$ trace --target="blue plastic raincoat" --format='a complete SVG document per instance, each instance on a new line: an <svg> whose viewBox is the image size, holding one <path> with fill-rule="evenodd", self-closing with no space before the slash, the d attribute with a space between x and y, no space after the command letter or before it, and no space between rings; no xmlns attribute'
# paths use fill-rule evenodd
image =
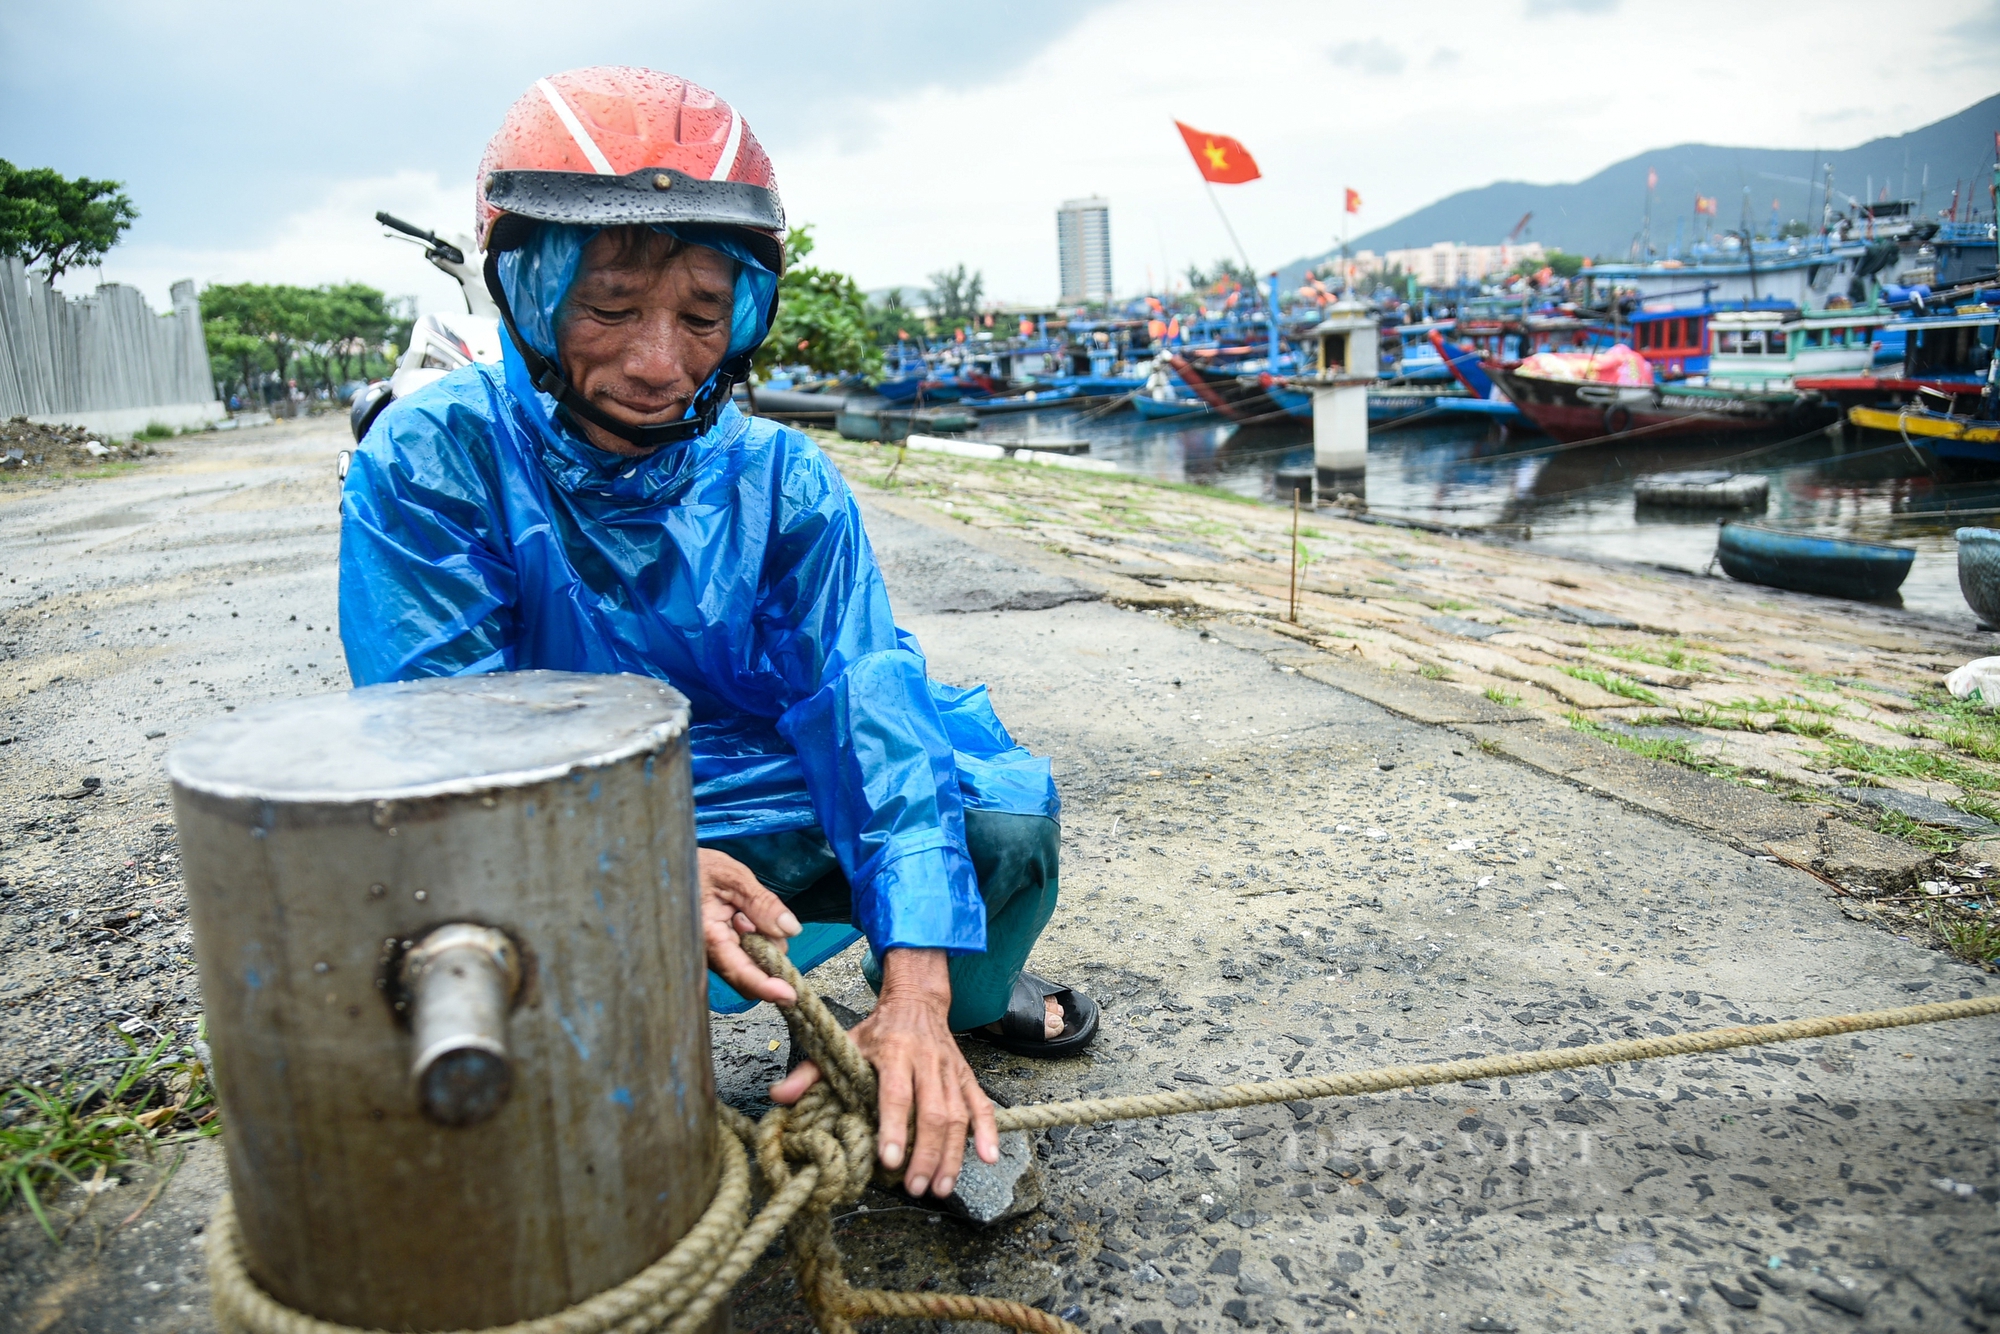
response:
<svg viewBox="0 0 2000 1334"><path fill-rule="evenodd" d="M529 669L643 674L671 682L692 704L690 739L699 837L709 839L821 827L853 888L855 921L876 952L903 947L984 950L985 917L964 835L964 808L1055 816L1059 808L1047 762L1013 743L980 686L962 690L929 680L919 645L897 626L852 493L808 436L727 407L707 434L639 460L596 450L533 388L511 344L502 365L466 367L385 410L355 453L342 494L340 630L355 683ZM542 319L525 336L553 341L554 312L576 266L534 289L516 270L513 296L539 300ZM825 931L794 959L806 967L853 938ZM710 990L720 1009L740 1006L719 983Z"/></svg>

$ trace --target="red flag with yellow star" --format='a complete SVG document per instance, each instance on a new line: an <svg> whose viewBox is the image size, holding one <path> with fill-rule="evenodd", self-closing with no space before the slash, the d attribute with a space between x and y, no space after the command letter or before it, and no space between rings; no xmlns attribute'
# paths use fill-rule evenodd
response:
<svg viewBox="0 0 2000 1334"><path fill-rule="evenodd" d="M1206 134L1176 120L1175 124L1203 177L1212 183L1233 184L1246 183L1260 178L1261 174L1251 154L1235 139L1227 136Z"/></svg>

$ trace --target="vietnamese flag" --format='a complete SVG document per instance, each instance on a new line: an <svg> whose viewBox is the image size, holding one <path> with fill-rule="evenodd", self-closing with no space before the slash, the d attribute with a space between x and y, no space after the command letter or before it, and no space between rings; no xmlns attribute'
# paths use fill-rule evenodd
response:
<svg viewBox="0 0 2000 1334"><path fill-rule="evenodd" d="M1358 214L1362 206L1362 199L1358 191L1351 188L1345 188L1345 211L1350 214Z"/></svg>
<svg viewBox="0 0 2000 1334"><path fill-rule="evenodd" d="M1204 179L1212 183L1239 184L1259 179L1261 174L1251 154L1234 138L1204 133L1176 120L1175 124Z"/></svg>

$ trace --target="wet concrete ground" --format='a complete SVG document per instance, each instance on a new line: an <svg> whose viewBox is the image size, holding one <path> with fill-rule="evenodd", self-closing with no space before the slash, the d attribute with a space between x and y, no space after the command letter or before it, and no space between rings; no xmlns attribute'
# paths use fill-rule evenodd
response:
<svg viewBox="0 0 2000 1334"><path fill-rule="evenodd" d="M1110 606L1036 556L886 512L871 522L899 609L943 680L991 682L999 713L1022 741L1054 758L1065 803L1064 902L1033 960L1037 972L1085 987L1105 1008L1105 1033L1087 1058L1042 1066L968 1043L988 1087L1015 1102L1226 1083L1984 994L1986 975L1842 916L1817 882L1522 767L1207 635L1228 628ZM876 1194L839 1225L854 1281L1040 1299L1099 1334L1268 1330L1980 1330L2000 1323L1992 1260L2000 1227L1991 1020L1417 1093L1054 1132L1038 1148L1045 1208L982 1233ZM174 445L172 456L122 479L0 495L0 763L0 977L5 1071L31 1076L105 1046L108 1021L186 1034L198 1012L159 762L162 746L223 708L344 685L333 621L333 422ZM55 1254L17 1206L0 1217L0 1324L38 1330L208 1330L196 1232L223 1181L214 1145L202 1145L141 1217L119 1228L158 1178L132 1170ZM715 1024L718 1079L727 1099L754 1111L783 1060L782 1028L768 1010ZM805 1329L783 1267L768 1259L742 1285L738 1330ZM852 953L814 975L830 995L866 1006ZM104 941L80 928L130 906L143 924Z"/></svg>

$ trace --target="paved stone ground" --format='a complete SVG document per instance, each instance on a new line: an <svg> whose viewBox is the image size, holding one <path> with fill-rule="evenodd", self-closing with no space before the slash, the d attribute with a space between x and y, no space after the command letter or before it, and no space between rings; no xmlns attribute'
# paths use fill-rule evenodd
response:
<svg viewBox="0 0 2000 1334"><path fill-rule="evenodd" d="M1063 906L1034 959L1039 972L1083 985L1106 1008L1103 1039L1086 1058L1040 1066L968 1043L988 1087L1014 1102L1240 1081L1984 994L1986 975L1842 915L1817 882L1399 716L1176 618L1088 600L1036 555L906 513L872 518L898 603L942 680L991 682L1001 715L1023 741L1054 758L1066 805ZM1213 1330L1981 1330L2000 1323L1991 1259L2000 1230L1991 1021L1454 1089L1053 1132L1037 1148L1045 1207L983 1232L876 1193L839 1225L855 1281L1040 1299L1100 1334L1193 1334ZM199 1002L180 950L180 886L160 808L159 747L224 706L333 687L331 456L339 429L329 423L188 445L132 476L0 500L0 636L6 729L0 959L5 1068L26 1074L93 1049L108 1017L186 1032ZM139 1169L53 1253L18 1207L0 1217L0 1324L34 1330L207 1330L196 1230L223 1179L210 1144L195 1150L149 1212L119 1228L157 1178ZM782 1029L768 1010L716 1023L718 1079L731 1102L754 1111L783 1060ZM744 1282L735 1317L741 1331L805 1328L783 1267L769 1259ZM61 915L134 900L157 916L133 944L73 937ZM868 999L851 954L815 974L828 993L859 1006ZM105 795L46 802L92 775Z"/></svg>

